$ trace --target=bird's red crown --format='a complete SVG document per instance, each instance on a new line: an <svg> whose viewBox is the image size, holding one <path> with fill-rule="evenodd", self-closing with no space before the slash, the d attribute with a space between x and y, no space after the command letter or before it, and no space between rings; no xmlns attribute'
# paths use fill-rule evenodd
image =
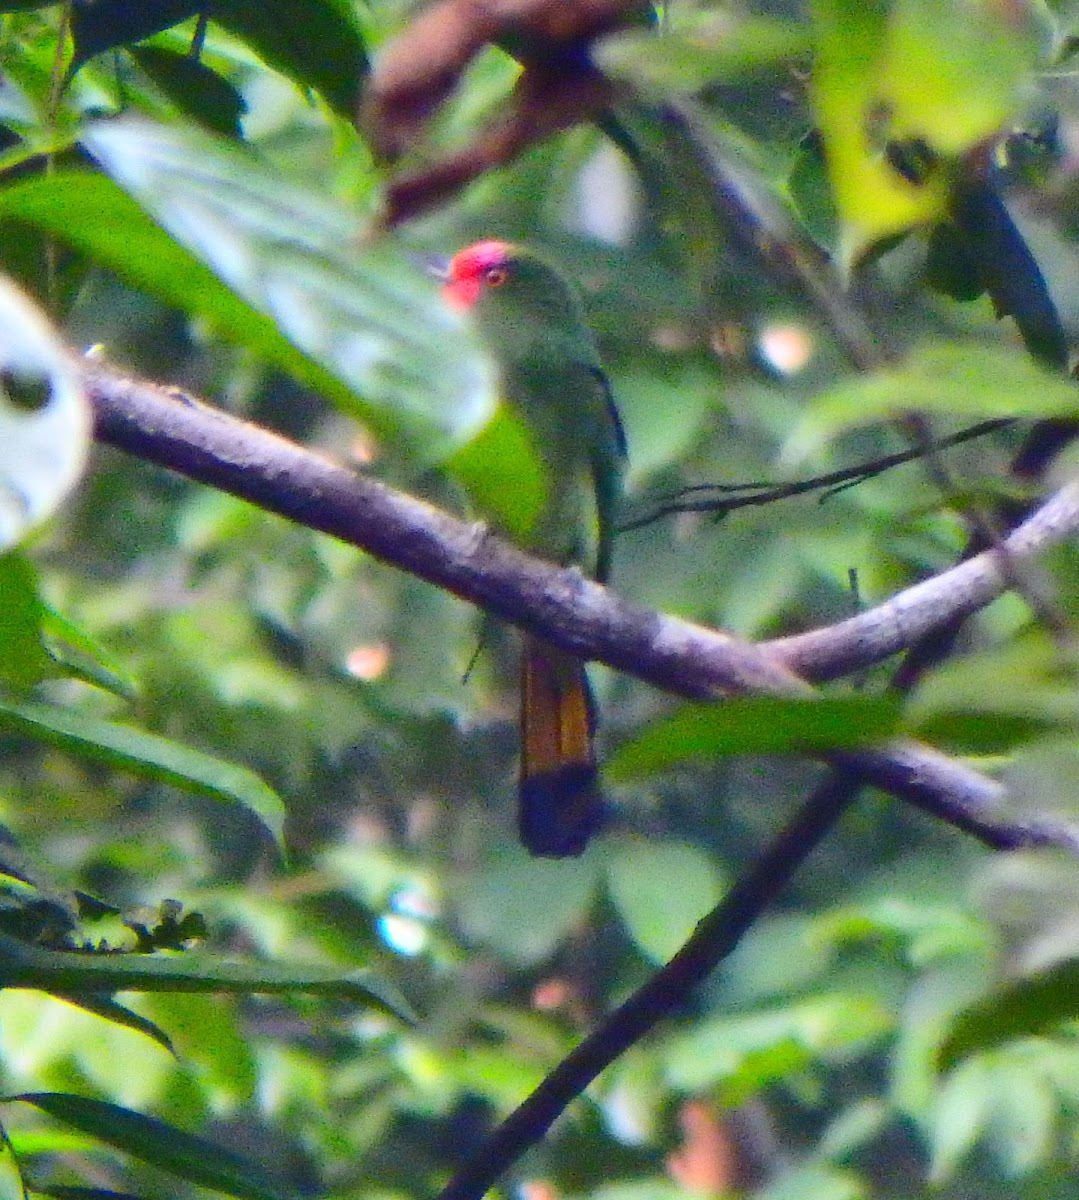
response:
<svg viewBox="0 0 1079 1200"><path fill-rule="evenodd" d="M488 240L476 243L458 252L450 262L442 292L451 307L463 310L471 308L478 300L486 288L499 286L506 281L511 248L504 241Z"/></svg>

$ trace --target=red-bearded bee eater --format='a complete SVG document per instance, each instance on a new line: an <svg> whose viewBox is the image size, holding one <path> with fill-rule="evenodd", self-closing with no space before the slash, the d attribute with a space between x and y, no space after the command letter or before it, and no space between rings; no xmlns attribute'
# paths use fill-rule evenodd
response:
<svg viewBox="0 0 1079 1200"><path fill-rule="evenodd" d="M522 548L560 565L576 565L601 584L609 578L617 510L621 499L627 454L623 427L578 298L564 277L543 259L517 245L490 239L461 250L451 261L443 280L447 303L467 312L497 369L500 396L524 432L540 474L541 496L526 526L511 532ZM522 658L519 829L523 844L533 855L551 857L579 856L601 824L604 806L598 783L594 745L595 709L583 661L531 634L525 636Z"/></svg>

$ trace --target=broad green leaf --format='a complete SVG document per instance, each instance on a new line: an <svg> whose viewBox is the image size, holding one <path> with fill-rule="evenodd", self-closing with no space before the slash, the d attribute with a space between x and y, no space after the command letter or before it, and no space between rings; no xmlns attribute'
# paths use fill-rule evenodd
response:
<svg viewBox="0 0 1079 1200"><path fill-rule="evenodd" d="M249 45L265 62L302 86L318 92L339 115L347 119L355 118L362 82L368 67L365 46L355 21L355 8L344 0L214 0L212 14L214 19Z"/></svg>
<svg viewBox="0 0 1079 1200"><path fill-rule="evenodd" d="M960 905L938 901L923 895L913 898L889 894L858 904L837 908L815 919L812 928L812 943L819 950L864 942L870 944L898 942L909 962L921 969L935 962L954 960L959 956L984 955L990 953L992 942L984 922Z"/></svg>
<svg viewBox="0 0 1079 1200"><path fill-rule="evenodd" d="M129 0L74 0L71 16L71 32L74 50L70 72L74 72L89 59L107 50L139 41L191 17L209 4L211 0L142 0L134 4Z"/></svg>
<svg viewBox="0 0 1079 1200"><path fill-rule="evenodd" d="M42 622L44 610L38 595L36 572L27 557L13 551L0 556L0 679L16 688L26 688L54 673L52 661L42 645Z"/></svg>
<svg viewBox="0 0 1079 1200"><path fill-rule="evenodd" d="M973 1060L964 1064L941 1083L933 1109L929 1133L931 1160L930 1174L932 1179L939 1182L950 1177L986 1128L992 1107L992 1068L985 1060Z"/></svg>
<svg viewBox="0 0 1079 1200"><path fill-rule="evenodd" d="M254 310L158 226L111 180L95 173L81 171L59 172L21 180L0 190L0 220L29 224L109 269L126 282L203 321L217 335L247 347L306 386L341 404L351 402L348 388L291 344L270 318Z"/></svg>
<svg viewBox="0 0 1079 1200"><path fill-rule="evenodd" d="M606 73L664 92L697 92L710 85L729 82L758 69L805 53L810 44L804 25L768 16L750 16L729 11L686 12L677 8L672 11L672 24L657 31L627 31L604 38L596 48L596 60Z"/></svg>
<svg viewBox="0 0 1079 1200"><path fill-rule="evenodd" d="M233 85L199 59L157 45L131 46L128 53L173 103L185 114L210 131L233 137L239 136L241 119L247 108L245 100Z"/></svg>
<svg viewBox="0 0 1079 1200"><path fill-rule="evenodd" d="M1051 637L1035 631L988 651L949 660L923 679L907 706L904 724L912 733L961 752L1000 753L1015 749L1018 743L1032 740L1040 735L1056 733L1068 737L1079 721L1079 689L1074 668L1059 652Z"/></svg>
<svg viewBox="0 0 1079 1200"><path fill-rule="evenodd" d="M899 703L888 697L851 695L801 699L762 697L740 697L707 704L686 704L620 747L607 763L606 771L613 779L630 780L675 766L688 760L707 759L721 755L807 752L882 740L896 731L899 720Z"/></svg>
<svg viewBox="0 0 1079 1200"><path fill-rule="evenodd" d="M840 259L849 266L870 244L945 215L952 169L945 163L992 137L1013 118L1037 61L1040 33L1025 5L973 4L964 0L814 0L813 13L817 55L811 92L843 228Z"/></svg>
<svg viewBox="0 0 1079 1200"><path fill-rule="evenodd" d="M388 239L362 244L360 217L275 172L236 147L191 130L161 126L137 119L119 119L93 126L83 138L84 145L108 173L181 243L201 258L246 301L269 316L298 347L355 391L354 412L384 435L400 437L423 462L436 463L476 434L493 414L495 398L490 365L476 350L462 318L452 313L440 298L433 282Z"/></svg>
<svg viewBox="0 0 1079 1200"><path fill-rule="evenodd" d="M0 276L0 552L8 549L54 512L81 476L90 438L90 412L74 364L40 311L9 280Z"/></svg>
<svg viewBox="0 0 1079 1200"><path fill-rule="evenodd" d="M946 413L967 419L1065 417L1079 415L1079 388L1067 378L1041 369L1020 351L975 344L941 343L919 346L895 367L852 378L814 400L792 433L783 452L784 461L793 464L811 456L835 436L846 430L891 419L904 412Z"/></svg>
<svg viewBox="0 0 1079 1200"><path fill-rule="evenodd" d="M875 998L838 992L806 999L779 1009L708 1020L690 1032L672 1039L664 1056L670 1081L677 1087L693 1092L721 1083L728 1100L742 1101L769 1084L799 1072L814 1061L851 1053L853 1049L879 1040L894 1024L893 1018Z"/></svg>
<svg viewBox="0 0 1079 1200"><path fill-rule="evenodd" d="M888 6L885 0L813 0L812 11L816 52L810 94L825 147L825 159L841 223L840 261L849 267L871 243L942 215L948 192L940 172L921 182L913 182L893 167L883 153L886 130L881 130L880 72L887 53Z"/></svg>
<svg viewBox="0 0 1079 1200"><path fill-rule="evenodd" d="M890 113L889 135L899 140L918 138L941 154L956 156L999 131L1016 113L1022 90L1037 62L1041 31L1036 27L1034 6L991 3L971 3L967 0L894 0L889 22L887 50L877 99Z"/></svg>
<svg viewBox="0 0 1079 1200"><path fill-rule="evenodd" d="M47 950L0 934L0 987L34 988L68 998L85 992L140 991L290 994L297 993L331 997L367 1007L376 1007L408 1021L415 1019L410 1007L391 985L360 971L345 972L329 967L227 959L197 950L172 954L98 954Z"/></svg>
<svg viewBox="0 0 1079 1200"><path fill-rule="evenodd" d="M619 839L608 846L605 865L609 895L632 938L645 955L657 962L666 962L691 933L696 924L718 901L720 890L719 874L713 862L700 848L681 842Z"/></svg>
<svg viewBox="0 0 1079 1200"><path fill-rule="evenodd" d="M20 703L8 701L0 703L0 728L118 769L218 800L242 804L258 816L279 841L282 835L285 808L279 796L247 768L223 761L163 737L54 706L31 702Z"/></svg>
<svg viewBox="0 0 1079 1200"><path fill-rule="evenodd" d="M1079 1018L1079 960L1070 959L1007 987L961 1013L939 1051L939 1063L942 1070L949 1070L971 1055L989 1051L1017 1038L1044 1034Z"/></svg>
<svg viewBox="0 0 1079 1200"><path fill-rule="evenodd" d="M1055 1147L1058 1136L1057 1124L1060 1105L1051 1079L1035 1065L1016 1055L1009 1055L1003 1064L996 1067L993 1074L993 1110L987 1137L990 1148L1006 1177L1022 1177L1046 1162Z"/></svg>
<svg viewBox="0 0 1079 1200"><path fill-rule="evenodd" d="M521 850L514 849L494 857L461 894L459 915L462 926L469 939L491 946L514 961L527 964L537 962L548 956L573 925L582 920L590 907L599 881L598 849L574 859L540 860L527 857Z"/></svg>
<svg viewBox="0 0 1079 1200"><path fill-rule="evenodd" d="M111 1103L66 1093L35 1092L13 1095L6 1099L31 1104L54 1118L156 1167L189 1182L247 1200L280 1200L292 1196L292 1192L268 1175L260 1164L156 1119Z"/></svg>

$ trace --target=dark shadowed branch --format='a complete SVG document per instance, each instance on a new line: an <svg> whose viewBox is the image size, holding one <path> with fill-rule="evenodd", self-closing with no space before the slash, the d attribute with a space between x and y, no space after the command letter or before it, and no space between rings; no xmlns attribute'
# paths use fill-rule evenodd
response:
<svg viewBox="0 0 1079 1200"><path fill-rule="evenodd" d="M693 934L665 966L655 973L556 1066L524 1101L485 1140L479 1151L459 1170L438 1200L478 1200L527 1149L539 1141L569 1104L580 1095L599 1074L666 1017L686 1003L694 990L734 949L767 907L781 894L797 870L829 833L858 791L838 769L804 802L800 810L715 908L697 924Z"/></svg>

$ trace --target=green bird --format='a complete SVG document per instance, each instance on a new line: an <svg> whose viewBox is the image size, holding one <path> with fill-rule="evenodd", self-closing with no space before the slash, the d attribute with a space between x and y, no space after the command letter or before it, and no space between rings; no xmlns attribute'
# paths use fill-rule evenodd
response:
<svg viewBox="0 0 1079 1200"><path fill-rule="evenodd" d="M525 526L511 531L522 548L560 565L574 564L603 584L610 572L617 511L622 495L627 449L622 423L576 294L562 275L540 257L517 245L489 239L460 251L450 262L444 281L445 299L455 308L467 311L497 367L501 399L518 418L542 477L541 502L535 505ZM522 657L519 829L523 844L535 856L562 857L580 854L601 824L604 804L598 785L594 745L595 709L583 662L540 638L526 634Z"/></svg>

